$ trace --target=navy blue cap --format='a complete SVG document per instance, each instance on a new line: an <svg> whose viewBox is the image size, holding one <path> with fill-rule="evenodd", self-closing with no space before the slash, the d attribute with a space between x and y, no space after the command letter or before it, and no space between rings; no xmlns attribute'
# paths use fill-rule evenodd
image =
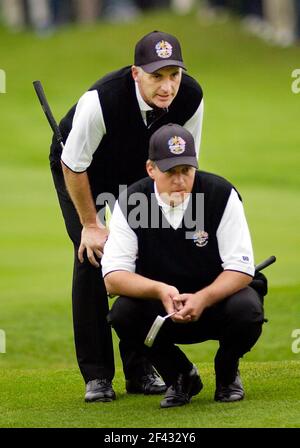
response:
<svg viewBox="0 0 300 448"><path fill-rule="evenodd" d="M177 66L186 70L183 61L180 44L176 37L167 33L158 31L154 31L144 36L136 45L135 52L134 65L139 66L145 71L149 73L153 73L161 68L168 66Z"/></svg>
<svg viewBox="0 0 300 448"><path fill-rule="evenodd" d="M151 137L149 145L149 159L155 162L159 169L164 172L176 166L183 165L189 165L198 168L197 158L195 148L194 139L191 133L180 125L170 123L159 128Z"/></svg>

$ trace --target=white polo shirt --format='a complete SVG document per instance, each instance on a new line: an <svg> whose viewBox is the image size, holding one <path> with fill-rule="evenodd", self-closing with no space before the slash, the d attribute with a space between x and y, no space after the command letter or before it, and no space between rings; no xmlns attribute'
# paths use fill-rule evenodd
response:
<svg viewBox="0 0 300 448"><path fill-rule="evenodd" d="M72 123L72 127L65 144L61 157L62 162L73 171L78 172L83 172L90 166L94 154L106 132L106 128L100 99L96 90L92 90L85 93L78 101ZM199 156L204 108L203 98L194 115L183 126L192 133L195 141L195 145L197 156ZM139 91L138 84L135 82L137 100L144 121L146 126L146 112L152 109L143 99Z"/></svg>

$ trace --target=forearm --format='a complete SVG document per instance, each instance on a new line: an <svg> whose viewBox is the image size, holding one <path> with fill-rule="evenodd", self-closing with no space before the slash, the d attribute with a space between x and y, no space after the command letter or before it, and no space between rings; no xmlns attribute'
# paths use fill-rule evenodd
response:
<svg viewBox="0 0 300 448"><path fill-rule="evenodd" d="M252 277L246 274L239 272L229 271L229 270L221 273L210 285L194 294L205 303L205 307L209 307L226 298L232 295L242 289L246 287L252 281Z"/></svg>
<svg viewBox="0 0 300 448"><path fill-rule="evenodd" d="M96 218L96 208L92 196L88 177L86 172L80 173L75 173L72 171L62 163L62 167L66 186L69 194L76 209L80 218L81 224L84 226L96 226L97 223Z"/></svg>
<svg viewBox="0 0 300 448"><path fill-rule="evenodd" d="M106 286L107 291L111 294L116 295L124 295L126 296L144 299L160 299L160 291L162 283L147 278L135 273L126 271L113 271L108 274L104 277L104 281Z"/></svg>

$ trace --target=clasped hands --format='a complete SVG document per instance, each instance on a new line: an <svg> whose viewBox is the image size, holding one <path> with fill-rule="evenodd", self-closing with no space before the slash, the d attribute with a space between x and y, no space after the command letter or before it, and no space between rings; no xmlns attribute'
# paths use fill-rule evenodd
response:
<svg viewBox="0 0 300 448"><path fill-rule="evenodd" d="M177 288L168 285L164 285L160 294L160 298L164 306L167 313L168 314L176 312L171 318L174 322L181 323L188 323L192 322L197 321L206 307L206 302L204 297L200 291L196 293L186 293L180 294Z"/></svg>

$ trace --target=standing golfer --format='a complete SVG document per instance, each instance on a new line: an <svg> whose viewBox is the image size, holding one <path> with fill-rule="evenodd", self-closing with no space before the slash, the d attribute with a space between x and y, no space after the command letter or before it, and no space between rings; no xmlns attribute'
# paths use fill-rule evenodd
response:
<svg viewBox="0 0 300 448"><path fill-rule="evenodd" d="M103 204L97 204L97 197L102 193L110 193L117 197L120 185L128 185L146 176L145 165L150 136L161 126L171 121L181 124L193 134L198 151L200 146L203 110L202 90L196 81L185 73L180 44L174 36L162 32L154 31L142 38L136 45L134 65L110 73L95 83L61 121L60 127L65 143L63 152L54 137L51 149L50 158L53 177L68 234L74 244L73 301L73 315L76 351L79 366L86 384L86 401L111 401L116 397L112 387L114 372L113 349L111 331L106 319L109 310L106 291L101 275L99 263L108 234L97 218L97 213ZM165 392L166 387L149 362L129 344L121 342L120 349L126 380L126 392L152 394Z"/></svg>
<svg viewBox="0 0 300 448"><path fill-rule="evenodd" d="M169 387L161 404L163 408L185 405L201 390L202 384L198 371L176 344L196 343L211 339L218 340L220 345L215 358L216 387L215 400L224 402L239 401L245 396L238 369L239 359L253 347L261 333L263 321L262 297L266 294L265 278L260 274L260 278L249 285L254 275L254 265L251 241L240 197L234 187L226 180L216 175L196 170L197 161L193 138L190 132L178 125L169 124L160 128L151 136L147 166L148 177L137 182L120 195L112 216L108 241L105 246L102 267L104 279L108 291L120 295L110 311L110 320L122 342L135 348L140 354L143 350ZM173 317L166 320L151 348L144 346L145 338L156 316L174 313ZM134 208L138 197L139 203L139 214ZM259 287L260 295L252 286Z"/></svg>

